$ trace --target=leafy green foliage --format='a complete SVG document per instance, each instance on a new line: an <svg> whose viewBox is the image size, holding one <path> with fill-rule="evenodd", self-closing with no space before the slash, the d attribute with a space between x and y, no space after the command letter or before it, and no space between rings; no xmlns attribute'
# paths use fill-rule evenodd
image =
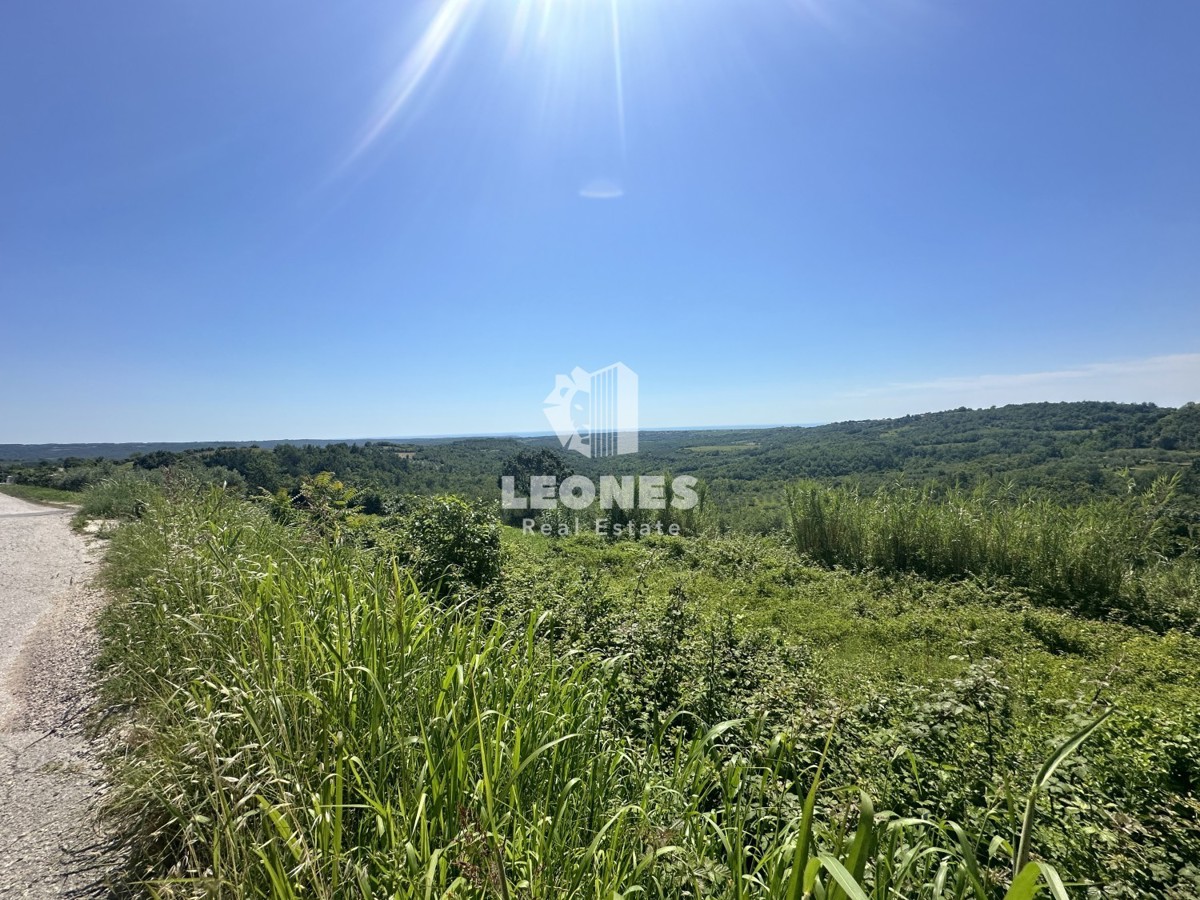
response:
<svg viewBox="0 0 1200 900"><path fill-rule="evenodd" d="M381 520L381 530L389 537L381 542L381 548L392 552L422 588L441 594L456 592L467 588L484 589L499 577L501 564L500 529L491 510L452 496L410 497L398 512Z"/></svg>
<svg viewBox="0 0 1200 900"><path fill-rule="evenodd" d="M701 476L709 495L684 536L611 542L590 534L549 540L498 524L496 478L547 465L598 478L623 462L563 457L547 438L151 451L124 465L81 459L8 468L28 484L88 472L93 514L127 517L112 541L107 574L118 600L106 615L104 667L116 743L113 811L129 850L128 883L164 896L755 897L1013 897L1200 897L1200 643L1197 639L1200 517L1194 410L1108 404L1043 404L801 429L643 433L638 470ZM1113 704L1120 709L1069 756L1055 753ZM797 475L822 480L799 490L783 501Z"/></svg>
<svg viewBox="0 0 1200 900"><path fill-rule="evenodd" d="M1030 883L1052 871L1041 861L1013 878L1000 859L990 865L983 833L951 821L883 813L856 792L849 806L834 774L843 730L825 727L814 742L801 731L769 728L766 717L701 724L693 712L626 727L618 698L625 656L568 649L553 611L524 613L430 598L378 552L298 524L284 524L216 489L197 497L153 498L140 520L116 532L106 575L120 598L104 616L106 697L124 715L112 764L120 784L109 805L128 851L126 881L163 897L510 897L615 896L634 891L653 896L877 898L926 895L979 899L1027 896ZM677 592L666 605L651 657L670 662L672 645L695 634L688 599ZM645 693L664 709L676 699L669 679L658 679ZM471 523L463 509L421 513Z"/></svg>
<svg viewBox="0 0 1200 900"><path fill-rule="evenodd" d="M1191 736L1200 724L1200 642L1175 632L1162 637L1032 604L1030 596L1001 583L932 581L915 576L831 571L805 565L783 541L745 535L609 544L590 536L555 541L509 533L502 595L520 611L548 603L549 634L563 654L582 650L621 655L632 678L617 682L611 705L620 728L641 735L675 703L689 721L763 717L767 733L787 733L814 760L836 721L826 781L846 789L859 786L900 819L959 823L973 834L997 834L1016 847L1027 788L1058 739L1097 717L1098 703L1115 702L1122 710L1085 748L1086 759L1066 763L1039 803L1051 811L1036 822L1037 851L1074 879L1105 883L1104 897L1192 896L1196 889L1188 860L1200 854L1200 838L1185 824L1194 821L1196 746ZM1003 865L980 849L984 879L1003 883Z"/></svg>
<svg viewBox="0 0 1200 900"><path fill-rule="evenodd" d="M1010 580L1041 603L1066 607L1088 617L1117 617L1161 630L1200 627L1200 621L1193 617L1200 595L1188 592L1195 569L1190 560L1180 565L1176 579L1164 574L1169 547L1165 513L1171 506L1177 479L1159 478L1147 491L1068 507L1030 496L1016 497L983 488L970 493L955 489L940 495L929 489L883 488L868 496L846 488L827 488L811 483L794 486L787 495L792 541L798 553L823 565L894 572L914 572L930 578L984 577ZM1150 584L1140 583L1139 574L1149 569ZM1169 579L1176 590L1162 590Z"/></svg>

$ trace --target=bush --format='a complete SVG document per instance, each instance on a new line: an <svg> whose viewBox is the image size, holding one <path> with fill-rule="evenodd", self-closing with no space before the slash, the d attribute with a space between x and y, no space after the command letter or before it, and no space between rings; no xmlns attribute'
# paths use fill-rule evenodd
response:
<svg viewBox="0 0 1200 900"><path fill-rule="evenodd" d="M78 492L98 483L112 475L115 467L110 461L96 465L66 468L48 477L48 486L57 489Z"/></svg>
<svg viewBox="0 0 1200 900"><path fill-rule="evenodd" d="M383 529L390 534L389 547L395 551L402 565L409 570L422 588L445 594L464 587L483 589L499 578L501 564L500 525L492 512L481 505L450 496L412 497L403 502L403 511L384 520Z"/></svg>
<svg viewBox="0 0 1200 900"><path fill-rule="evenodd" d="M161 495L162 477L127 471L103 480L87 488L83 493L77 520L96 519L130 520L140 517L154 500Z"/></svg>

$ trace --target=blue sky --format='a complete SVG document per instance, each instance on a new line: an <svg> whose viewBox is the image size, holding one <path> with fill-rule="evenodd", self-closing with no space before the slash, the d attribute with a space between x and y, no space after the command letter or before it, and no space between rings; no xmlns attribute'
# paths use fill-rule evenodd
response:
<svg viewBox="0 0 1200 900"><path fill-rule="evenodd" d="M1200 5L1189 2L846 0L471 0L323 3L128 0L119 4L12 4L0 39L0 442L348 437L546 430L541 405L557 374L622 361L640 373L642 426L814 422L1033 400L1114 399L1173 405L1200 398L1200 54Z"/></svg>

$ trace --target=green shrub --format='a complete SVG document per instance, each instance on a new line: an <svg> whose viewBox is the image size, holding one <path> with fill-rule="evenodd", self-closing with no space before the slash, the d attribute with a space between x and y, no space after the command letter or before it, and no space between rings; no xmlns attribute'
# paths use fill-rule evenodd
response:
<svg viewBox="0 0 1200 900"><path fill-rule="evenodd" d="M140 517L155 499L160 497L163 481L162 477L126 471L92 485L83 491L78 519L105 519L128 520Z"/></svg>
<svg viewBox="0 0 1200 900"><path fill-rule="evenodd" d="M500 525L492 511L480 504L473 504L453 496L407 497L401 512L385 519L381 525L390 538L385 546L396 553L402 565L410 571L422 588L446 594L462 587L478 589L487 587L499 577L501 564Z"/></svg>
<svg viewBox="0 0 1200 900"><path fill-rule="evenodd" d="M107 461L99 464L66 468L49 476L48 483L50 487L66 491L79 492L111 476L115 468L112 462Z"/></svg>

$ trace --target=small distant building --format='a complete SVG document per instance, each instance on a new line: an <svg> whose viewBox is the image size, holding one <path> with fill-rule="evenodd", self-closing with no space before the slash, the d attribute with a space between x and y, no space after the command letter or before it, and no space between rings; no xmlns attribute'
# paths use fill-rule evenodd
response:
<svg viewBox="0 0 1200 900"><path fill-rule="evenodd" d="M6 475L5 484L16 484L16 476L11 474L7 476Z"/></svg>

